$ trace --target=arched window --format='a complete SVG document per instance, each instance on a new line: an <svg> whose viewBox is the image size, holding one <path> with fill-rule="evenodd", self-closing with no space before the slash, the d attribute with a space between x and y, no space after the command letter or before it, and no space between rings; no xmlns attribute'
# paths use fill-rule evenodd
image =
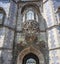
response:
<svg viewBox="0 0 60 64"><path fill-rule="evenodd" d="M36 64L36 63L35 59L31 58L29 58L28 60L27 58L26 64Z"/></svg>
<svg viewBox="0 0 60 64"><path fill-rule="evenodd" d="M1 9L0 7L0 24L2 24L4 20L5 16L5 12L2 7Z"/></svg>
<svg viewBox="0 0 60 64"><path fill-rule="evenodd" d="M34 20L34 12L32 11L28 11L26 15L28 21L29 20Z"/></svg>
<svg viewBox="0 0 60 64"><path fill-rule="evenodd" d="M24 10L23 15L23 23L25 21L29 21L33 20L38 22L38 15L36 10L32 8L26 8L28 9Z"/></svg>
<svg viewBox="0 0 60 64"><path fill-rule="evenodd" d="M35 54L31 53L27 54L25 57L24 55L23 62L22 64L39 64L39 59Z"/></svg>

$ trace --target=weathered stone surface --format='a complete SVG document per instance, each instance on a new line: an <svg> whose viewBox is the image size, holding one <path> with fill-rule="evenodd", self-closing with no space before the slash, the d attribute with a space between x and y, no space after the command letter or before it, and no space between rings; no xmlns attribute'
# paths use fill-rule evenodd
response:
<svg viewBox="0 0 60 64"><path fill-rule="evenodd" d="M18 10L17 21L17 29L15 30L20 31L21 31L22 27L22 25L23 19L22 21L23 18L21 12L21 8L22 10L21 6Z"/></svg>
<svg viewBox="0 0 60 64"><path fill-rule="evenodd" d="M23 2L18 2L18 0L13 0L9 3L6 3L0 2L0 7L4 8L4 9L6 12L6 16L4 21L2 25L2 21L0 19L0 25L1 23L0 28L0 64L22 64L23 60L24 57L30 53L32 53L36 55L39 59L39 63L42 64L60 64L60 39L59 40L60 36L60 26L59 28L60 24L59 25L60 21L58 21L59 19L57 17L58 13L55 13L57 8L54 7L59 7L60 3L59 5L60 2L59 0L53 0L55 1L49 0L43 0L43 1L44 3L41 2L42 0L39 0L39 2L37 2L35 0L31 0L29 3L28 0L23 0L21 1ZM30 21L28 21L24 27L23 27L22 22L23 24L23 17L24 13L22 12L26 12L30 10L29 7L32 9L34 9L34 13L36 12L38 16L38 25L37 24L33 23L32 25L29 25ZM38 33L38 26L39 26L40 31ZM24 20L26 23L26 18ZM23 32L22 33L22 28L23 28ZM37 37L37 42L36 39L36 35ZM2 6L4 5L6 4L6 6ZM33 1L35 1L35 2L30 2ZM36 20L36 16L35 19L33 20ZM38 34L38 35L35 34L39 33ZM2 0L4 1L6 0ZM56 5L57 3L58 5ZM32 40L32 44L31 42Z"/></svg>
<svg viewBox="0 0 60 64"><path fill-rule="evenodd" d="M25 38L23 34L21 33L17 33L16 36L15 40L16 44L19 44L20 42L25 40Z"/></svg>
<svg viewBox="0 0 60 64"><path fill-rule="evenodd" d="M2 27L0 29L0 47L3 47L5 35L5 29L6 28Z"/></svg>
<svg viewBox="0 0 60 64"><path fill-rule="evenodd" d="M7 28L3 27L1 28L0 29L0 47L7 48L12 48L13 46L14 33L15 32Z"/></svg>
<svg viewBox="0 0 60 64"><path fill-rule="evenodd" d="M16 24L16 20L17 10L17 5L12 1L11 0L10 7L9 15L7 19L4 23L6 26L13 28L15 28Z"/></svg>
<svg viewBox="0 0 60 64"><path fill-rule="evenodd" d="M44 64L44 58L41 52L32 46L29 47L25 49L21 52L20 53L17 60L17 64L22 64L22 59L23 61L24 56L30 53L36 54L39 59L40 59L39 62L39 63Z"/></svg>
<svg viewBox="0 0 60 64"><path fill-rule="evenodd" d="M14 31L11 30L7 28L4 29L6 29L5 32L6 30L5 35L3 47L5 48L9 48L12 49L13 48L13 44L14 36Z"/></svg>
<svg viewBox="0 0 60 64"><path fill-rule="evenodd" d="M12 58L12 51L10 50L0 50L1 51L0 55L1 53L0 61L1 59L1 64L3 63L4 64L11 64Z"/></svg>

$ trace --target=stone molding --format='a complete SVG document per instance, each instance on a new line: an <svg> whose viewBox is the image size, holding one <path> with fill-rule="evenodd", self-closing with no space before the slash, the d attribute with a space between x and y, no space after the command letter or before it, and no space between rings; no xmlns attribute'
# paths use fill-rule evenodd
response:
<svg viewBox="0 0 60 64"><path fill-rule="evenodd" d="M46 64L44 62L44 58L42 53L40 53L42 52L38 50L31 45L30 47L26 48L20 52L20 54L18 56L17 60L17 64L22 64L24 56L30 53L32 53L36 55L39 59L39 64Z"/></svg>

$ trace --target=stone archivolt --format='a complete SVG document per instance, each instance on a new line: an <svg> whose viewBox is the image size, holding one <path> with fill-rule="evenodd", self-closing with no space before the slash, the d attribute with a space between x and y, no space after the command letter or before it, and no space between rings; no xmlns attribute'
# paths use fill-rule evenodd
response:
<svg viewBox="0 0 60 64"><path fill-rule="evenodd" d="M22 51L20 53L17 59L17 64L22 64L23 61L22 61L25 55L30 54L28 53L32 53L36 55L39 59L40 60L39 63L44 64L44 57L42 53L38 50L32 46L31 46L27 48L26 48Z"/></svg>

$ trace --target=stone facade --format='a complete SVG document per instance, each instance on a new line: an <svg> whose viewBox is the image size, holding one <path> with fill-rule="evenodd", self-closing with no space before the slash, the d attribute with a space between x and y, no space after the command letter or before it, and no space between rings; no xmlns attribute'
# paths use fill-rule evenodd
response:
<svg viewBox="0 0 60 64"><path fill-rule="evenodd" d="M60 52L60 24L59 17L57 17L58 13L57 11L60 6L60 1L58 0L10 0L12 1L6 0L7 1L3 0L3 1L1 0L0 3L0 13L3 13L3 18L0 18L1 19L0 22L0 64L24 64L23 59L30 58L30 56L27 57L27 55L32 54L31 58L32 58L36 59L35 58L34 56L36 55L38 59L38 64L60 64L60 54L59 56ZM31 10L33 11L35 15L34 14L34 18L33 22L32 20L27 21L26 19L26 15L25 13L30 10ZM25 14L25 19L23 17ZM23 20L23 18L24 19L24 23Z"/></svg>

